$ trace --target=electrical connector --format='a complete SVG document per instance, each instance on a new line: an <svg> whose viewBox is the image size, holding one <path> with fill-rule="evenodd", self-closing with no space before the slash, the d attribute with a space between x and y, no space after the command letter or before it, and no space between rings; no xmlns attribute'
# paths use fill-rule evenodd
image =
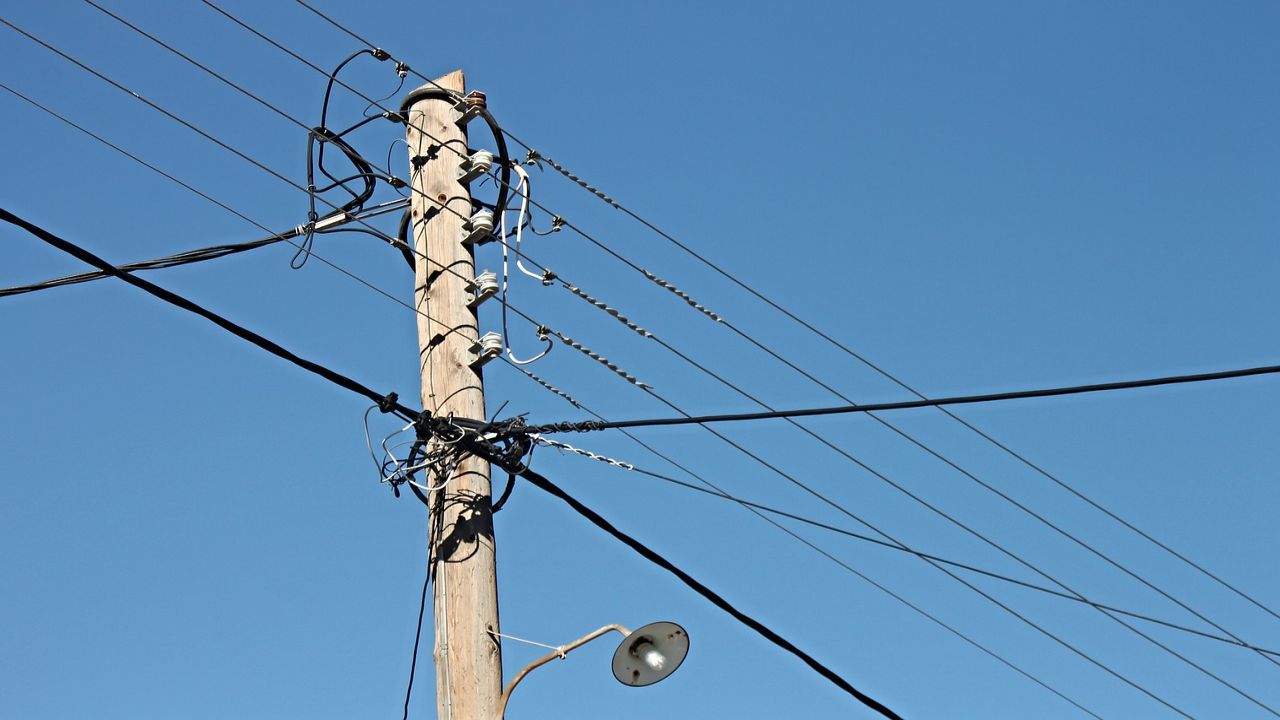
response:
<svg viewBox="0 0 1280 720"><path fill-rule="evenodd" d="M503 347L503 341L502 336L495 332L488 332L482 336L471 346L470 351L473 357L470 367L474 369L478 369L491 360L501 355Z"/></svg>
<svg viewBox="0 0 1280 720"><path fill-rule="evenodd" d="M466 305L473 309L489 298L497 294L499 290L499 282L496 274L490 271L485 271L468 282L465 289L471 295Z"/></svg>
<svg viewBox="0 0 1280 720"><path fill-rule="evenodd" d="M475 179L484 175L489 172L493 165L494 158L492 153L483 150L479 150L464 158L459 167L458 172L459 176L458 181L464 185L468 185Z"/></svg>
<svg viewBox="0 0 1280 720"><path fill-rule="evenodd" d="M481 243L488 239L491 235L494 227L494 216L492 212L487 210L479 210L471 218L463 223L464 236L462 242L467 245Z"/></svg>

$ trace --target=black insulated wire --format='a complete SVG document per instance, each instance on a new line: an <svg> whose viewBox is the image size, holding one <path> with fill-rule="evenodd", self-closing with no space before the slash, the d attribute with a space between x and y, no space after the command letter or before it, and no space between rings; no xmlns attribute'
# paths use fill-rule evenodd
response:
<svg viewBox="0 0 1280 720"><path fill-rule="evenodd" d="M610 421L592 420L531 425L528 431L544 434L562 432L583 432L610 429L700 424L818 416L885 411L1049 397L1204 382L1280 373L1280 364L1223 371L1061 387L883 403L821 407L748 413Z"/></svg>
<svg viewBox="0 0 1280 720"><path fill-rule="evenodd" d="M391 412L408 421L419 416L418 412L398 402L394 393L380 394L355 380L297 355L274 342L207 309L184 297L118 268L96 255L16 215L4 208L0 208L0 219L18 227L48 244L168 303L204 318L225 330L276 356L288 361L333 383L373 401L385 412Z"/></svg>

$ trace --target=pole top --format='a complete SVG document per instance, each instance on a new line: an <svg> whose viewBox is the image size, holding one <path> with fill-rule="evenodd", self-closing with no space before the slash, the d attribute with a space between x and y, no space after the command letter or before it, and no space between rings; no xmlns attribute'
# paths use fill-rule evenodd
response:
<svg viewBox="0 0 1280 720"><path fill-rule="evenodd" d="M413 105L422 100L431 99L441 99L456 102L465 94L465 78L462 69L457 69L423 85L408 93L401 102L401 114L406 117Z"/></svg>

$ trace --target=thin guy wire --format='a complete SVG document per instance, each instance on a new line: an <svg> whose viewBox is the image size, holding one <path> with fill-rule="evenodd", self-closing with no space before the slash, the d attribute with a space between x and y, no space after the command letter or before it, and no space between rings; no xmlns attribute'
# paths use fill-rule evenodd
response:
<svg viewBox="0 0 1280 720"><path fill-rule="evenodd" d="M1263 648L1224 636L1207 632L1155 617L1111 605L1077 597L1067 593L973 565L898 545L761 503L754 502L718 489L709 489L623 461L603 456L596 453L538 436L536 440L581 456L678 486L686 489L760 510L767 513L868 543L934 561L1003 582L1079 604L1089 605L1174 630L1225 644L1280 657L1280 651Z"/></svg>

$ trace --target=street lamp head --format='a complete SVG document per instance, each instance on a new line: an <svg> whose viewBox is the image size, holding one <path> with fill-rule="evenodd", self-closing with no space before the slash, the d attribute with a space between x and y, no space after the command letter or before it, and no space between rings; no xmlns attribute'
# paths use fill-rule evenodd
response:
<svg viewBox="0 0 1280 720"><path fill-rule="evenodd" d="M650 685L665 679L679 667L688 653L689 643L687 634L681 626L670 622L655 622L635 630L626 637L614 653L612 664L613 672L618 681L629 686L638 687Z"/></svg>

